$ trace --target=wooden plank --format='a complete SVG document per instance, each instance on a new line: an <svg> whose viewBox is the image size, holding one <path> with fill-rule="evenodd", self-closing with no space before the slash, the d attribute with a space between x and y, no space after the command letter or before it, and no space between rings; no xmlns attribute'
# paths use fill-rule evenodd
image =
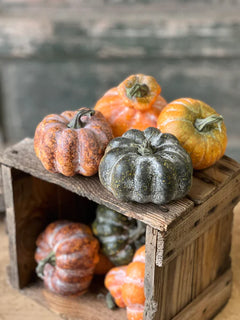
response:
<svg viewBox="0 0 240 320"><path fill-rule="evenodd" d="M86 177L78 175L74 177L66 177L60 174L53 174L45 170L41 163L35 155L33 148L33 143L32 139L24 139L23 141L8 149L6 151L0 158L0 162L18 169L44 180L61 186L73 192L97 203L106 205L108 207L130 217L141 220L143 222L159 230L166 230L168 225L178 217L190 211L194 205L192 201L186 198L173 202L165 206L161 206L153 204L140 204L129 202L122 202L118 200L108 191L102 186L97 176L90 177Z"/></svg>
<svg viewBox="0 0 240 320"><path fill-rule="evenodd" d="M228 270L220 277L215 281L195 299L185 308L174 317L173 316L172 320L203 320L201 319L209 320L213 318L222 308L226 304L229 299L231 294L232 280L232 274L231 270Z"/></svg>
<svg viewBox="0 0 240 320"><path fill-rule="evenodd" d="M32 3L28 1L10 5L8 1L2 4L0 24L0 57L5 58L10 56L16 58L43 57L47 58L65 57L78 59L83 57L114 58L145 57L149 58L170 57L226 57L230 58L239 57L239 46L238 48L240 23L238 12L239 4L225 5L207 4L190 3L186 5L181 1L175 1L174 5L159 3L157 1L139 4L135 3L87 2L81 2L77 5L62 3L58 5L56 1L47 6L39 1ZM79 11L81 11L81 19L79 19ZM194 41L194 45L187 45ZM11 28L12 24L16 28Z"/></svg>
<svg viewBox="0 0 240 320"><path fill-rule="evenodd" d="M194 269L192 279L192 299L196 298L199 294L205 290L212 282L225 272L231 267L231 262L230 255L232 236L232 230L233 214L232 209L229 213L220 219L201 236L195 240Z"/></svg>
<svg viewBox="0 0 240 320"><path fill-rule="evenodd" d="M4 194L4 198L6 215L6 220L9 237L9 253L11 262L10 277L11 281L11 285L15 288L19 288L20 283L18 270L17 243L16 224L15 220L14 207L13 193L12 182L12 176L11 169L5 166L2 166L2 174Z"/></svg>
<svg viewBox="0 0 240 320"><path fill-rule="evenodd" d="M42 282L37 282L21 290L21 293L29 297L37 302L60 316L65 319L74 320L80 319L89 320L102 320L103 318L107 320L126 320L126 310L124 309L111 310L107 308L105 301L106 290L103 286L103 278L97 278L95 277L87 293L79 297L66 297L54 294L44 288Z"/></svg>
<svg viewBox="0 0 240 320"><path fill-rule="evenodd" d="M225 156L219 161L215 165L205 169L197 171L198 170L194 170L193 177L193 184L188 196L192 200L193 200L195 204L200 204L206 201L213 194L230 180L234 174L240 170L240 164L235 161L227 156Z"/></svg>
<svg viewBox="0 0 240 320"><path fill-rule="evenodd" d="M0 212L4 212L5 211L5 207L3 193L3 187L2 174L1 165L0 168Z"/></svg>
<svg viewBox="0 0 240 320"><path fill-rule="evenodd" d="M182 249L196 239L205 232L220 219L229 214L240 199L240 172L238 175L229 182L204 203L195 207L191 212L186 214L182 220L179 218L175 220L172 224L168 226L168 230L164 234L164 246L162 260L159 259L160 265L163 265L168 263L177 256Z"/></svg>
<svg viewBox="0 0 240 320"><path fill-rule="evenodd" d="M162 267L159 267L156 262L158 253L157 252L158 245L161 238L160 232L149 227L148 226L146 236L146 261L147 261L145 269L145 294L146 298L145 307L145 320L170 320L192 300L192 289L193 267L195 242L194 242L184 249L183 249L181 253L170 262Z"/></svg>

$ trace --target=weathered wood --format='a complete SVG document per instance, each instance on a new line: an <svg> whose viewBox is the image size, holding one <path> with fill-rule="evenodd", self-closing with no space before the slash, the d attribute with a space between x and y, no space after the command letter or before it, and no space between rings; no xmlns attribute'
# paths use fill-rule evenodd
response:
<svg viewBox="0 0 240 320"><path fill-rule="evenodd" d="M92 284L89 289L87 293L79 297L66 297L57 295L52 293L44 288L42 282L36 282L30 286L23 289L21 292L25 295L36 301L40 304L46 307L50 310L56 313L65 319L74 320L80 319L89 320L103 320L103 318L107 320L126 320L126 309L118 309L113 311L107 308L105 300L106 290L103 286L103 278L94 278Z"/></svg>
<svg viewBox="0 0 240 320"><path fill-rule="evenodd" d="M143 3L120 3L85 1L78 4L63 2L59 4L53 3L47 6L38 1L33 4L29 1L25 1L20 5L13 2L11 6L8 2L2 3L2 14L0 25L0 57L13 57L18 58L35 57L48 58L65 57L78 59L83 57L114 58L145 57L149 58L172 57L239 57L239 39L240 21L238 13L240 5L235 3L227 5L207 5L192 2L185 5L183 1L176 1L171 5L166 2L148 1L147 5ZM194 41L194 46L188 44ZM29 14L26 19L26 10ZM78 18L81 11L81 19Z"/></svg>
<svg viewBox="0 0 240 320"><path fill-rule="evenodd" d="M16 227L14 209L13 189L12 184L12 172L11 174L12 169L5 166L1 166L2 170L2 174L4 194L4 198L6 215L6 219L8 232L11 236L9 238L9 253L11 262L11 266L10 273L11 283L14 288L19 288L20 281L19 280L18 264L17 249L17 240Z"/></svg>
<svg viewBox="0 0 240 320"><path fill-rule="evenodd" d="M168 227L168 231L164 235L164 248L161 247L162 253L162 259L158 259L160 266L166 264L179 254L183 248L203 234L208 228L217 223L219 219L230 214L240 198L240 173L215 194L201 205L196 206L189 215L187 214L181 221L177 221Z"/></svg>
<svg viewBox="0 0 240 320"><path fill-rule="evenodd" d="M231 247L232 211L231 207L227 214L221 218L205 232L195 240L191 241L187 246L182 246L175 257L162 266L159 266L159 259L157 250L164 247L164 240L161 236L160 232L149 227L147 228L146 249L146 254L145 289L146 300L145 309L145 320L170 320L209 287L217 279L224 273L231 268L230 251ZM210 319L210 312L214 312L219 309L217 307L207 313L208 317L203 319ZM230 292L228 289L224 298L230 298Z"/></svg>
<svg viewBox="0 0 240 320"><path fill-rule="evenodd" d="M174 317L173 316L172 320L190 320L195 319L193 320L211 319L222 309L229 299L231 294L232 280L232 274L231 270L227 270L223 275L218 278L214 282L186 307Z"/></svg>
<svg viewBox="0 0 240 320"><path fill-rule="evenodd" d="M0 168L0 212L4 212L5 211L5 207L3 193L3 187L2 176L1 165Z"/></svg>

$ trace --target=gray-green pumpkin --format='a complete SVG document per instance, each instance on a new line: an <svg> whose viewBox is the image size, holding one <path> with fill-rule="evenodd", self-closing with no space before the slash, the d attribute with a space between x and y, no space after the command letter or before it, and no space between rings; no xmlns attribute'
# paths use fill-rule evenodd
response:
<svg viewBox="0 0 240 320"><path fill-rule="evenodd" d="M105 151L105 154L101 160L99 168L99 177L102 184L117 198L124 201L134 201L140 203L146 203L151 202L157 204L165 204L185 196L191 187L193 170L190 156L181 146L176 137L171 134L163 133L157 128L150 127L143 131L132 129L128 131L121 136L111 140Z"/></svg>
<svg viewBox="0 0 240 320"><path fill-rule="evenodd" d="M94 234L99 240L101 244L103 253L108 257L111 262L117 266L121 265L125 265L131 262L136 249L143 245L145 242L145 225L139 221L125 216L113 210L102 205L98 205L96 212L96 218L92 225L92 229Z"/></svg>

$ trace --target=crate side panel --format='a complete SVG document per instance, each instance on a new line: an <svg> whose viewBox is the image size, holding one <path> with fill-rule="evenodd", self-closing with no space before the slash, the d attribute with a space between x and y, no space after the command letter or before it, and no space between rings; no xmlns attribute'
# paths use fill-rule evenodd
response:
<svg viewBox="0 0 240 320"><path fill-rule="evenodd" d="M147 228L146 249L146 262L147 260L145 275L145 294L146 298L145 309L145 320L169 320L174 316L190 302L192 298L192 285L194 253L195 246L194 242L188 246L176 257L170 262L162 267L157 266L156 261L158 255L157 250L159 244L164 243L160 232L149 227Z"/></svg>
<svg viewBox="0 0 240 320"><path fill-rule="evenodd" d="M230 268L231 264L230 255L232 234L232 230L233 214L230 210L229 213L220 219L202 235L197 239L195 241L194 269L193 273L192 294L192 298L194 299L216 279L227 270Z"/></svg>

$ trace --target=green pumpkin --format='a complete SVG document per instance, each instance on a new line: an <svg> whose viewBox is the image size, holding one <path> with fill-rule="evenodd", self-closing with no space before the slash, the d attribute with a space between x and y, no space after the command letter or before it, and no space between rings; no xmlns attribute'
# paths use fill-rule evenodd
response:
<svg viewBox="0 0 240 320"><path fill-rule="evenodd" d="M136 249L143 245L145 242L145 225L139 221L134 220L136 219L129 218L121 214L102 205L98 205L96 212L96 218L92 225L92 229L94 234L99 240L102 246L102 250L105 255L111 260L111 262L117 266L127 264L131 262Z"/></svg>
<svg viewBox="0 0 240 320"><path fill-rule="evenodd" d="M171 134L163 133L157 128L150 127L143 131L132 129L128 131L121 136L111 140L99 165L99 177L102 184L118 199L125 201L134 201L140 203L146 203L151 202L157 204L165 204L185 196L191 187L193 170L190 156L181 146L176 137Z"/></svg>

